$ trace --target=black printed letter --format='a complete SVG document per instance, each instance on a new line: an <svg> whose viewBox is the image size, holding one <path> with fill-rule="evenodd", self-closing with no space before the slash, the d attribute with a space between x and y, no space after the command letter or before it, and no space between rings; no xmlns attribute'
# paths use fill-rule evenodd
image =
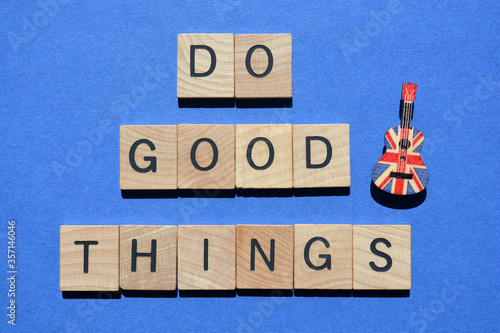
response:
<svg viewBox="0 0 500 333"><path fill-rule="evenodd" d="M262 249L260 245L256 239L252 239L251 242L251 260L250 267L251 271L255 271L255 248L257 248L260 254L261 255L270 271L274 271L274 267L275 247L275 240L271 238L270 245L270 260L268 260Z"/></svg>
<svg viewBox="0 0 500 333"><path fill-rule="evenodd" d="M315 237L311 239L307 242L307 243L304 250L304 258L306 263L311 269L316 270L321 270L326 268L327 270L331 270L331 255L327 254L321 254L320 253L319 258L325 259L325 261L323 265L317 266L313 265L310 259L309 255L310 249L312 245L315 241L319 241L323 243L327 249L328 247L329 249L330 245L329 242L325 239L321 237Z"/></svg>
<svg viewBox="0 0 500 333"><path fill-rule="evenodd" d="M75 241L74 244L77 245L83 245L84 247L84 268L83 272L86 274L88 273L89 259L89 246L92 245L98 245L98 241Z"/></svg>
<svg viewBox="0 0 500 333"><path fill-rule="evenodd" d="M131 271L136 273L136 269L137 257L151 257L151 272L156 272L156 241L154 238L151 242L151 252L149 253L138 253L137 250L137 239L133 239L132 242L132 258Z"/></svg>
<svg viewBox="0 0 500 333"><path fill-rule="evenodd" d="M392 260L390 256L385 253L381 252L376 249L376 245L379 243L383 243L384 244L389 248L391 247L391 243L387 240L383 238L378 238L374 240L373 240L370 246L371 251L376 255L386 259L387 263L385 267L380 267L376 266L374 262L369 262L370 266L374 271L383 272L387 271L391 268L392 264Z"/></svg>
<svg viewBox="0 0 500 333"><path fill-rule="evenodd" d="M208 239L205 238L204 241L204 271L208 271Z"/></svg>
<svg viewBox="0 0 500 333"><path fill-rule="evenodd" d="M310 137L306 137L306 167L309 169L313 169L322 168L328 165L331 160L332 154L332 147L330 143L326 138L318 136L308 136ZM311 161L311 141L313 140L320 141L324 143L326 147L327 151L326 157L324 161L322 163L318 164L312 164Z"/></svg>
<svg viewBox="0 0 500 333"><path fill-rule="evenodd" d="M145 168L141 168L136 164L135 159L135 153L137 149L137 147L141 144L145 144L153 151L156 149L153 143L150 141L146 139L143 139L136 141L132 146L129 153L129 160L130 164L134 170L140 173L146 173L150 171L154 173L156 172L156 157L144 157L144 160L147 161L151 162L149 166Z"/></svg>
<svg viewBox="0 0 500 333"><path fill-rule="evenodd" d="M216 66L216 56L214 50L208 46L204 45L191 45L190 48L190 76L193 77L205 77L211 75L214 70ZM195 55L196 49L203 49L209 52L211 59L211 63L210 67L207 72L201 73L196 73L195 70Z"/></svg>
<svg viewBox="0 0 500 333"><path fill-rule="evenodd" d="M216 164L218 160L218 149L216 145L211 139L206 138L202 138L200 139L199 139L193 144L190 155L192 164L197 170L204 171L208 171L215 167ZM210 165L206 167L202 167L197 163L196 158L196 151L198 147L198 145L202 142L207 142L211 145L213 152L213 157L212 161Z"/></svg>
<svg viewBox="0 0 500 333"><path fill-rule="evenodd" d="M247 151L247 160L250 166L255 169L258 170L264 170L271 166L274 160L274 149L272 143L266 138L262 137L258 137L251 140L251 141L248 146ZM252 153L253 147L257 141L262 141L266 143L268 147L269 151L269 157L267 163L262 166L257 166L253 161L252 157Z"/></svg>
<svg viewBox="0 0 500 333"><path fill-rule="evenodd" d="M262 45L256 45L252 47L251 47L247 53L245 64L246 63L247 72L254 77L261 78L266 76L271 72L273 65L273 56L270 50L266 46ZM259 48L263 49L266 53L268 58L268 66L266 70L262 73L260 74L255 73L251 67L251 58L254 51Z"/></svg>

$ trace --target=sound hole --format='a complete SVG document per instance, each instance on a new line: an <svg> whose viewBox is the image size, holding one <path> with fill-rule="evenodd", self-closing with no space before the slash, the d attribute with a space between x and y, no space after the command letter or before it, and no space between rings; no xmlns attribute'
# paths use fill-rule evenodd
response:
<svg viewBox="0 0 500 333"><path fill-rule="evenodd" d="M399 143L399 145L403 151L408 149L411 145L411 144L410 140L406 139L402 139Z"/></svg>

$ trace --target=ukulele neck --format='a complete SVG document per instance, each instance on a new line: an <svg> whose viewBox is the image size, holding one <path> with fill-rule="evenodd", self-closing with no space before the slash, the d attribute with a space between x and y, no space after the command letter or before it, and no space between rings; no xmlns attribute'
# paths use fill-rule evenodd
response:
<svg viewBox="0 0 500 333"><path fill-rule="evenodd" d="M416 95L417 88L417 84L412 84L412 82L407 83L409 84L403 83L402 93L403 109L401 115L401 129L409 129L410 125L413 115L413 106ZM409 131L403 131L403 133L407 133Z"/></svg>
<svg viewBox="0 0 500 333"><path fill-rule="evenodd" d="M409 129L410 127L413 114L414 103L410 101L403 101L403 109L401 117L401 128L404 128Z"/></svg>

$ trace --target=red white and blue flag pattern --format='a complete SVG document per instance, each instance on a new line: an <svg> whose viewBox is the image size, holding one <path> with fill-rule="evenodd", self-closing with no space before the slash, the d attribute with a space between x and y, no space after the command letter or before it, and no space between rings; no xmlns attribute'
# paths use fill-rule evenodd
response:
<svg viewBox="0 0 500 333"><path fill-rule="evenodd" d="M377 187L389 193L400 195L407 195L419 193L426 188L429 180L429 173L420 155L422 149L424 138L422 132L413 127L407 128L403 128L400 126L394 126L387 131L385 137L385 143L386 151L382 157L373 168L372 175L372 179ZM399 142L402 138L408 138L410 145L408 149L401 149ZM401 174L412 174L412 179L391 177L391 172Z"/></svg>

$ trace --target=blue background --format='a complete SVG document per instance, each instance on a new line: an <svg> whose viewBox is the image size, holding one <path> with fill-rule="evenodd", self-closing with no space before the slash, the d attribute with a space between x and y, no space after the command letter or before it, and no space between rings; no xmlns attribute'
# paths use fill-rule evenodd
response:
<svg viewBox="0 0 500 333"><path fill-rule="evenodd" d="M499 4L495 1L390 2L386 1L311 1L295 3L276 1L141 1L131 5L120 1L59 1L57 7L44 5L34 1L2 1L1 9L0 56L1 164L0 175L2 250L7 248L7 220L17 220L17 329L44 331L130 330L279 331L283 330L316 331L492 331L498 324L500 305L498 299L498 238L499 196L498 135L500 79L499 74ZM297 223L412 224L412 289L410 298L326 298L306 297L164 298L156 299L123 297L119 300L64 300L59 289L59 225L174 224L293 224ZM351 163L352 183L350 195L337 197L122 199L119 187L119 125L180 123L291 123L295 124L350 123L351 132ZM293 37L293 107L285 109L179 109L176 96L176 38L179 33L291 33ZM384 133L389 127L399 124L398 111L402 81L418 83L413 124L427 137L421 154L431 173L427 199L421 206L408 210L395 210L377 204L370 195L370 170L381 155ZM1 309L7 313L7 258L2 255ZM1 331L9 326L3 313Z"/></svg>

